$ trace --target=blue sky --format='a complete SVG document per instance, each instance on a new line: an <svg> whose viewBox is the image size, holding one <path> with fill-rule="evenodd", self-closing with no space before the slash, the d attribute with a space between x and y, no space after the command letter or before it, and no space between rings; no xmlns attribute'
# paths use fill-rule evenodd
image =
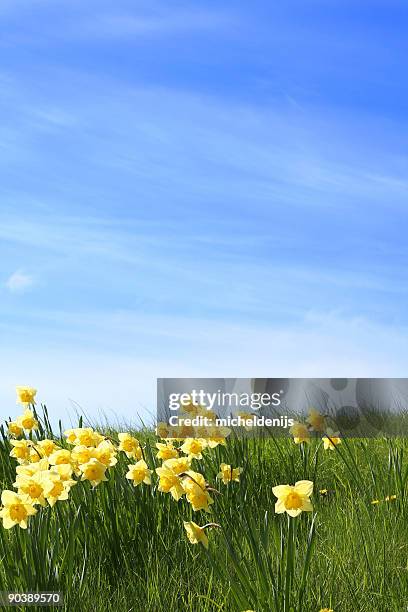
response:
<svg viewBox="0 0 408 612"><path fill-rule="evenodd" d="M406 376L407 342L408 112L407 108L408 5L398 0L251 2L207 2L2 0L0 12L0 417L15 413L14 384L34 384L53 415L68 422L79 404L89 415L128 420L154 412L156 376Z"/></svg>

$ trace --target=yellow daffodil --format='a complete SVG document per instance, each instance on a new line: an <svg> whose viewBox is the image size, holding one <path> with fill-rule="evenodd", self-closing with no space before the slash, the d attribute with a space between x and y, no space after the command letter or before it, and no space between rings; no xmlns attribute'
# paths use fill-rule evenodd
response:
<svg viewBox="0 0 408 612"><path fill-rule="evenodd" d="M88 480L91 484L93 488L100 484L102 481L106 481L108 480L105 474L107 466L102 463L95 458L91 458L88 462L84 464L79 466L82 473L81 480Z"/></svg>
<svg viewBox="0 0 408 612"><path fill-rule="evenodd" d="M64 432L65 437L66 435L67 441L68 443L73 445L76 439L76 430L74 429L69 429Z"/></svg>
<svg viewBox="0 0 408 612"><path fill-rule="evenodd" d="M206 483L203 475L190 470L184 474L182 483L186 496L187 500L191 505L194 511L203 510L210 513L209 505L213 503L213 501L206 488Z"/></svg>
<svg viewBox="0 0 408 612"><path fill-rule="evenodd" d="M159 477L159 481L158 490L165 493L170 493L177 502L185 492L182 483L181 478L171 469L163 465L155 470Z"/></svg>
<svg viewBox="0 0 408 612"><path fill-rule="evenodd" d="M97 447L92 450L92 456L97 459L108 467L112 467L117 464L116 450L112 443L108 440L104 440L99 443Z"/></svg>
<svg viewBox="0 0 408 612"><path fill-rule="evenodd" d="M306 442L310 442L310 433L307 427L304 423L296 422L290 427L289 432L293 435L295 444L300 444Z"/></svg>
<svg viewBox="0 0 408 612"><path fill-rule="evenodd" d="M394 495L387 496L385 497L385 501L393 501L397 499L397 495L393 494Z"/></svg>
<svg viewBox="0 0 408 612"><path fill-rule="evenodd" d="M204 527L200 527L194 522L191 521L187 522L185 520L183 524L186 531L188 539L189 539L190 543L195 544L201 543L206 549L208 549L208 537L206 536Z"/></svg>
<svg viewBox="0 0 408 612"><path fill-rule="evenodd" d="M75 485L77 482L69 478L64 480L61 478L60 469L67 469L67 465L62 465L60 466L53 466L46 476L44 486L44 496L50 506L53 507L57 501L64 501L68 499L71 487Z"/></svg>
<svg viewBox="0 0 408 612"><path fill-rule="evenodd" d="M322 438L325 450L335 450L335 447L341 443L341 439L339 436L339 432L335 433L329 428L328 428L326 432L326 435Z"/></svg>
<svg viewBox="0 0 408 612"><path fill-rule="evenodd" d="M164 443L156 443L156 448L158 449L157 458L164 460L165 460L178 457L179 454L177 449L174 447L172 443L162 444Z"/></svg>
<svg viewBox="0 0 408 612"><path fill-rule="evenodd" d="M68 482L70 486L77 483L72 478L72 474L73 472L71 464L58 464L60 465L55 465L51 467L49 473L57 476L60 480L64 482Z"/></svg>
<svg viewBox="0 0 408 612"><path fill-rule="evenodd" d="M220 445L226 445L226 441L224 437L208 437L206 439L208 447L212 449Z"/></svg>
<svg viewBox="0 0 408 612"><path fill-rule="evenodd" d="M230 465L223 463L220 466L220 471L217 475L217 479L221 479L224 484L228 484L230 482L234 481L239 482L240 476L242 472L242 468L240 467L236 468L232 468Z"/></svg>
<svg viewBox="0 0 408 612"><path fill-rule="evenodd" d="M163 462L163 466L171 470L178 475L189 470L191 466L191 461L192 461L191 457L185 456L181 457L178 457L167 460Z"/></svg>
<svg viewBox="0 0 408 612"><path fill-rule="evenodd" d="M198 459L202 459L202 451L207 445L207 441L203 438L195 439L197 438L188 438L181 447L181 451L185 454L194 458Z"/></svg>
<svg viewBox="0 0 408 612"><path fill-rule="evenodd" d="M82 445L76 445L70 452L70 460L71 460L79 465L87 463L93 456L94 447L89 447Z"/></svg>
<svg viewBox="0 0 408 612"><path fill-rule="evenodd" d="M54 451L58 449L58 447L56 443L52 440L48 439L44 439L36 443L35 447L40 453L43 457L49 457Z"/></svg>
<svg viewBox="0 0 408 612"><path fill-rule="evenodd" d="M322 496L326 496L328 492L328 490L326 489L323 489L319 490L319 492Z"/></svg>
<svg viewBox="0 0 408 612"><path fill-rule="evenodd" d="M313 490L313 482L306 480L295 482L295 486L287 485L281 485L273 487L272 492L278 499L275 505L275 511L277 514L287 512L289 516L294 517L298 516L303 511L312 511L313 507L310 500L310 496Z"/></svg>
<svg viewBox="0 0 408 612"><path fill-rule="evenodd" d="M152 484L151 483L151 470L149 470L146 463L143 459L134 464L128 464L128 471L126 475L126 478L132 481L135 487L141 484L142 482L148 485Z"/></svg>
<svg viewBox="0 0 408 612"><path fill-rule="evenodd" d="M23 529L27 528L29 517L36 514L37 510L29 503L20 497L17 493L7 490L2 491L1 499L2 507L0 511L0 516L3 521L3 526L5 529L9 529L18 524Z"/></svg>
<svg viewBox="0 0 408 612"><path fill-rule="evenodd" d="M46 477L44 471L39 471L31 476L22 475L18 475L14 484L17 489L20 496L32 505L40 504L41 506L45 506L46 504L44 496L45 482Z"/></svg>
<svg viewBox="0 0 408 612"><path fill-rule="evenodd" d="M17 397L17 401L24 405L35 405L35 398L37 390L33 388L24 386L17 386L16 389Z"/></svg>
<svg viewBox="0 0 408 612"><path fill-rule="evenodd" d="M23 429L16 421L12 421L7 423L8 430L8 434L14 437L19 437L23 435Z"/></svg>
<svg viewBox="0 0 408 612"><path fill-rule="evenodd" d="M371 503L372 505L376 505L380 503L380 500L376 499L374 500L372 500Z"/></svg>
<svg viewBox="0 0 408 612"><path fill-rule="evenodd" d="M47 471L49 467L49 463L47 458L42 458L39 462L33 463L29 463L16 466L16 471L17 475L31 476L39 472L43 471Z"/></svg>
<svg viewBox="0 0 408 612"><path fill-rule="evenodd" d="M139 441L128 433L119 433L118 436L120 444L119 445L119 450L125 452L128 459L133 458L139 460L142 458L142 452L140 446Z"/></svg>
<svg viewBox="0 0 408 612"><path fill-rule="evenodd" d="M37 449L36 445L33 445L31 449L30 448L29 461L32 463L38 463L42 457L41 451L38 449Z"/></svg>
<svg viewBox="0 0 408 612"><path fill-rule="evenodd" d="M38 422L35 418L33 411L27 408L23 414L17 418L17 424L25 430L30 431L38 428Z"/></svg>
<svg viewBox="0 0 408 612"><path fill-rule="evenodd" d="M209 448L214 448L219 445L226 445L226 438L230 435L231 431L228 427L220 426L213 426L207 428L206 437L207 444Z"/></svg>
<svg viewBox="0 0 408 612"><path fill-rule="evenodd" d="M10 440L10 443L13 447L10 453L10 456L16 459L21 464L29 462L30 458L30 453L33 443L29 440Z"/></svg>
<svg viewBox="0 0 408 612"><path fill-rule="evenodd" d="M69 464L73 461L71 453L71 451L67 449L61 449L54 451L49 457L49 463L52 465L56 465Z"/></svg>
<svg viewBox="0 0 408 612"><path fill-rule="evenodd" d="M311 408L309 412L309 416L306 420L314 431L319 431L321 432L325 430L326 425L326 421L325 416L320 414L315 408Z"/></svg>
<svg viewBox="0 0 408 612"><path fill-rule="evenodd" d="M98 445L104 438L102 435L95 431L91 428L77 428L75 431L76 436L74 441L74 445L90 447L94 447Z"/></svg>

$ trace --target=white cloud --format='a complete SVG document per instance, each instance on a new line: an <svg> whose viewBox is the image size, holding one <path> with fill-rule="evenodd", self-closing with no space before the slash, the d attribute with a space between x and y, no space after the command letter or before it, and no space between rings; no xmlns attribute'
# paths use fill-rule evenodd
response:
<svg viewBox="0 0 408 612"><path fill-rule="evenodd" d="M30 275L25 273L21 270L17 270L8 278L5 284L9 291L13 293L22 293L26 291L32 287L34 283L34 278Z"/></svg>

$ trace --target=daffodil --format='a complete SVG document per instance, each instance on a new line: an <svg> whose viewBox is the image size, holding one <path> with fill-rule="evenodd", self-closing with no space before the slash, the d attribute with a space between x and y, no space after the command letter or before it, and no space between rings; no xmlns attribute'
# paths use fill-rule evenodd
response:
<svg viewBox="0 0 408 612"><path fill-rule="evenodd" d="M43 457L49 457L54 451L58 449L58 447L56 443L52 440L48 439L45 439L38 442L37 443L35 447L40 453Z"/></svg>
<svg viewBox="0 0 408 612"><path fill-rule="evenodd" d="M322 438L325 450L335 450L335 447L341 443L341 439L339 436L339 432L335 433L329 428L328 428L324 437Z"/></svg>
<svg viewBox="0 0 408 612"><path fill-rule="evenodd" d="M277 497L277 501L275 505L275 512L278 514L287 512L289 516L294 517L298 516L303 511L312 511L313 507L310 500L310 496L313 490L313 482L306 480L295 482L295 486L287 485L281 485L273 487L272 490L273 494Z"/></svg>
<svg viewBox="0 0 408 612"><path fill-rule="evenodd" d="M69 478L64 480L61 476L60 470L67 469L68 466L64 465L53 466L46 476L44 487L44 496L50 506L53 507L57 501L64 501L68 499L71 487L75 485L77 482Z"/></svg>
<svg viewBox="0 0 408 612"><path fill-rule="evenodd" d="M50 468L49 474L55 475L62 481L67 482L71 486L77 482L72 479L72 474L73 472L71 464L58 464L60 465L55 465Z"/></svg>
<svg viewBox="0 0 408 612"><path fill-rule="evenodd" d="M240 476L242 472L242 467L232 468L229 464L222 463L220 466L220 471L217 475L217 478L222 480L223 483L226 484L233 481L239 482Z"/></svg>
<svg viewBox="0 0 408 612"><path fill-rule="evenodd" d="M102 435L95 431L91 428L78 428L74 430L76 435L73 444L80 446L93 447L97 446L104 438Z"/></svg>
<svg viewBox="0 0 408 612"><path fill-rule="evenodd" d="M385 497L385 501L395 501L397 499L397 495L393 494L394 495L390 495Z"/></svg>
<svg viewBox="0 0 408 612"><path fill-rule="evenodd" d="M3 521L3 526L5 529L9 529L18 524L23 529L27 529L29 517L36 514L37 510L29 503L20 497L17 493L7 490L3 490L1 497L1 501L2 507L0 511L0 516Z"/></svg>
<svg viewBox="0 0 408 612"><path fill-rule="evenodd" d="M376 505L380 503L380 500L376 499L372 500L371 503L372 505Z"/></svg>
<svg viewBox="0 0 408 612"><path fill-rule="evenodd" d="M126 475L126 478L132 481L135 487L141 484L142 482L148 485L152 484L151 483L151 470L149 470L147 465L144 460L140 460L135 464L128 464L128 471Z"/></svg>
<svg viewBox="0 0 408 612"><path fill-rule="evenodd" d="M35 405L35 398L37 390L33 388L24 386L17 386L16 389L17 397L17 401L24 405Z"/></svg>
<svg viewBox="0 0 408 612"><path fill-rule="evenodd" d="M188 540L189 538L190 543L195 544L201 543L206 549L208 549L208 537L206 536L204 527L200 527L194 522L190 521L188 522L184 521L183 524L187 534Z"/></svg>
<svg viewBox="0 0 408 612"><path fill-rule="evenodd" d="M191 466L191 461L192 461L191 457L185 456L181 456L183 457L178 457L167 460L163 462L163 466L171 470L178 475L189 470Z"/></svg>
<svg viewBox="0 0 408 612"><path fill-rule="evenodd" d="M226 438L230 435L231 431L228 427L220 426L212 426L207 428L206 438L207 444L209 448L214 448L219 445L226 445Z"/></svg>
<svg viewBox="0 0 408 612"><path fill-rule="evenodd" d="M163 465L155 470L159 477L159 481L158 490L165 493L170 493L177 502L185 492L182 483L181 478L171 469Z"/></svg>
<svg viewBox="0 0 408 612"><path fill-rule="evenodd" d="M182 483L186 496L187 500L191 505L194 511L203 510L207 512L211 511L209 507L213 502L213 501L208 492L206 487L206 483L203 475L199 473L190 470L184 474Z"/></svg>
<svg viewBox="0 0 408 612"><path fill-rule="evenodd" d="M156 448L158 449L157 458L164 460L165 460L178 457L179 454L177 449L174 447L172 443L166 443L168 444L160 443L156 443Z"/></svg>
<svg viewBox="0 0 408 612"><path fill-rule="evenodd" d="M49 462L51 465L55 465L70 464L73 460L71 453L71 451L67 449L61 449L54 451L49 457Z"/></svg>
<svg viewBox="0 0 408 612"><path fill-rule="evenodd" d="M49 467L49 463L47 458L42 458L39 462L33 463L28 463L16 466L16 471L17 475L31 476L39 472L43 471L47 471Z"/></svg>
<svg viewBox="0 0 408 612"><path fill-rule="evenodd" d="M17 475L14 485L17 489L20 496L32 505L40 504L41 506L45 506L46 504L44 496L45 483L46 477L44 471L39 471L31 476L21 475Z"/></svg>
<svg viewBox="0 0 408 612"><path fill-rule="evenodd" d="M16 459L21 464L29 462L30 458L30 452L33 444L31 440L10 440L10 443L13 447L10 453L10 456Z"/></svg>
<svg viewBox="0 0 408 612"><path fill-rule="evenodd" d="M76 430L74 429L69 429L64 432L65 437L66 436L68 444L74 444L74 443L76 439Z"/></svg>
<svg viewBox="0 0 408 612"><path fill-rule="evenodd" d="M29 457L29 461L32 463L37 463L41 460L42 456L42 454L40 450L35 446L37 445L33 445L30 450Z"/></svg>
<svg viewBox="0 0 408 612"><path fill-rule="evenodd" d="M207 446L207 441L203 438L188 438L181 447L181 451L185 454L193 458L200 459L202 458L202 453L203 449Z"/></svg>
<svg viewBox="0 0 408 612"><path fill-rule="evenodd" d="M70 452L70 462L71 460L79 465L87 463L93 456L94 447L89 447L82 445L76 445Z"/></svg>
<svg viewBox="0 0 408 612"><path fill-rule="evenodd" d="M115 448L112 443L108 440L104 440L99 443L97 447L92 450L92 456L97 459L108 467L112 467L117 464L116 452Z"/></svg>
<svg viewBox="0 0 408 612"><path fill-rule="evenodd" d="M325 416L319 413L316 409L312 408L311 408L309 412L309 416L306 420L315 432L316 431L320 431L320 432L325 430L326 423Z"/></svg>
<svg viewBox="0 0 408 612"><path fill-rule="evenodd" d="M133 458L139 460L142 458L142 452L140 446L139 441L128 433L119 433L118 436L120 444L119 445L119 450L125 452L128 459Z"/></svg>
<svg viewBox="0 0 408 612"><path fill-rule="evenodd" d="M30 431L38 428L38 422L35 417L33 411L27 408L23 414L17 418L17 424L25 430Z"/></svg>
<svg viewBox="0 0 408 612"><path fill-rule="evenodd" d="M296 422L289 428L290 433L294 436L294 440L295 444L300 444L304 442L310 442L310 433L307 427L304 423Z"/></svg>
<svg viewBox="0 0 408 612"><path fill-rule="evenodd" d="M22 436L24 430L23 429L16 421L12 421L7 423L8 431L9 435L16 437L18 437Z"/></svg>
<svg viewBox="0 0 408 612"><path fill-rule="evenodd" d="M81 480L88 480L91 484L93 488L100 484L102 481L106 481L108 480L105 474L107 466L102 463L95 458L91 458L88 462L84 464L79 466L82 473Z"/></svg>

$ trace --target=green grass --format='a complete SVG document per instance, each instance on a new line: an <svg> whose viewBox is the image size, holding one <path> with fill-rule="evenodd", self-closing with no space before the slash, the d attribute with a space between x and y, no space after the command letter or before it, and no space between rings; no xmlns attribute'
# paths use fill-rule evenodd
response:
<svg viewBox="0 0 408 612"><path fill-rule="evenodd" d="M64 592L66 611L202 612L224 610L233 612L251 609L256 611L315 612L326 607L338 612L399 612L408 606L408 514L407 510L408 444L405 439L346 440L334 451L324 451L320 441L314 440L305 447L296 446L290 439L239 439L231 437L226 444L205 452L204 459L193 465L220 494L213 493L212 513L194 512L183 497L179 502L157 491L155 478L152 487L142 485L135 488L124 478L129 460L121 453L117 466L109 470L109 480L92 490L88 482L72 488L70 499L40 510L30 523L28 530L0 528L0 591L55 590ZM275 498L272 493L273 485L291 483L301 479L311 479L315 484L313 497L314 513L303 513L296 519L274 514ZM183 528L183 520L192 520L201 525L213 521L222 527L207 531L210 541L209 550L189 544ZM0 441L0 489L12 489L16 462L9 457L10 447L4 434ZM215 479L221 461L244 469L240 482L225 486ZM150 469L162 464L155 457L155 437L147 432L138 433ZM371 501L393 494L398 495L395 501L372 505ZM318 489L328 489L328 495L321 495Z"/></svg>

